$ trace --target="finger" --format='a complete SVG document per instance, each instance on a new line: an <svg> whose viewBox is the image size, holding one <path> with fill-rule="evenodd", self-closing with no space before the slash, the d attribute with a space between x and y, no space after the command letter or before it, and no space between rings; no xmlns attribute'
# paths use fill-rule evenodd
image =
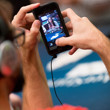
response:
<svg viewBox="0 0 110 110"><path fill-rule="evenodd" d="M21 20L25 17L26 13L27 13L40 6L40 3L35 3L37 4L33 4L26 6L22 7L16 16L17 19Z"/></svg>
<svg viewBox="0 0 110 110"><path fill-rule="evenodd" d="M69 52L70 55L72 55L76 52L78 48L74 46L73 47Z"/></svg>
<svg viewBox="0 0 110 110"><path fill-rule="evenodd" d="M29 23L33 23L35 20L35 18L32 13L28 13L30 14L26 14L26 21Z"/></svg>
<svg viewBox="0 0 110 110"><path fill-rule="evenodd" d="M73 28L71 21L70 21L66 23L66 26L68 30L72 30Z"/></svg>
<svg viewBox="0 0 110 110"><path fill-rule="evenodd" d="M39 20L35 20L32 25L31 29L30 30L30 36L31 38L35 37L36 38L38 36L40 28L40 21Z"/></svg>
<svg viewBox="0 0 110 110"><path fill-rule="evenodd" d="M67 17L71 20L76 19L82 19L70 8L67 9L63 11L62 10L62 15L64 18Z"/></svg>
<svg viewBox="0 0 110 110"><path fill-rule="evenodd" d="M56 45L59 46L64 46L68 45L73 46L73 41L72 43L73 39L72 37L63 37L56 40Z"/></svg>

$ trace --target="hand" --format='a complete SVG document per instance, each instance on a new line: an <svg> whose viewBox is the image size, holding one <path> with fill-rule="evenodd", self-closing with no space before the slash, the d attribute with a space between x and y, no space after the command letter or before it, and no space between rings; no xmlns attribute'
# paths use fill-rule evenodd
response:
<svg viewBox="0 0 110 110"><path fill-rule="evenodd" d="M66 24L66 25L69 31L70 37L63 37L56 40L56 44L59 46L64 46L69 45L74 47L69 51L70 56L71 55L79 48L84 49L91 49L95 51L99 51L97 50L100 49L100 44L101 44L103 40L102 41L102 36L104 36L86 17L81 18L77 15L74 13L72 9L66 9L66 10L62 12L63 17L67 17L71 20L67 23Z"/></svg>
<svg viewBox="0 0 110 110"><path fill-rule="evenodd" d="M35 48L40 36L39 37L40 33L39 35L40 24L40 21L36 20L35 19L32 13L28 14L26 14L30 11L31 11L36 8L39 7L40 4L38 3L36 4L32 4L21 8L17 15L15 16L12 22L12 26L13 25L16 27L21 27L25 29L25 44L21 47L19 48L21 55L21 57L26 59L28 58L29 60L29 56L33 54L31 53L35 53Z"/></svg>
<svg viewBox="0 0 110 110"><path fill-rule="evenodd" d="M40 6L40 3L35 3L37 4L33 4L26 6L22 7L17 14L18 15L15 15L13 20L12 21L12 25L14 25L16 27L24 27L26 29L30 29L32 24L33 23L35 19L32 13L27 13L29 12L36 8Z"/></svg>

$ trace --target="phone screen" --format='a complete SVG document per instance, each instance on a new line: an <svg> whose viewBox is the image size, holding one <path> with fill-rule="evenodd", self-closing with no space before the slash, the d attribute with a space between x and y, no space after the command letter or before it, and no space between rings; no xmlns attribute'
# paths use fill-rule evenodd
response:
<svg viewBox="0 0 110 110"><path fill-rule="evenodd" d="M41 26L46 38L48 45L50 50L56 49L57 47L55 43L55 40L61 37L67 36L66 35L64 32L63 26L62 25L60 21L60 18L58 14L57 10L52 10L52 11L44 13L38 16L41 23Z"/></svg>

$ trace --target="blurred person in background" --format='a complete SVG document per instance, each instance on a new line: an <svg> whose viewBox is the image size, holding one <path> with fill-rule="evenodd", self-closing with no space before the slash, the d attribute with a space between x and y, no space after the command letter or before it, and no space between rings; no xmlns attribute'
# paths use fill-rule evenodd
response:
<svg viewBox="0 0 110 110"><path fill-rule="evenodd" d="M12 36L14 36L13 32L11 31L11 27L9 25L8 21L11 19L12 15L12 8L11 4L8 1L2 0L0 2L0 109L3 110L10 110L10 103L11 103L9 98L9 94L12 92L18 91L21 91L23 84L22 86L23 82L22 83L23 79L21 78L20 67L19 57L17 56L16 49L14 49L13 45L10 43L8 42L13 40ZM20 78L21 80L18 79ZM18 85L16 84L19 83ZM8 53L8 57L7 55ZM19 90L18 89L19 86Z"/></svg>
<svg viewBox="0 0 110 110"><path fill-rule="evenodd" d="M1 48L2 50L5 43L5 41L17 38L16 39L17 46L19 46L19 53L21 55L21 59L23 68L23 73L25 80L23 92L23 110L28 110L26 109L32 110L42 108L50 107L53 105L49 89L47 83L43 68L42 66L36 45L37 44L38 44L39 31L40 25L39 21L34 20L33 18L29 17L31 20L32 21L31 24L32 24L29 29L29 26L27 30L26 26L31 22L26 22L24 25L24 22L29 20L28 17L26 18L29 14L26 13L36 8L41 4L35 4L24 7L21 8L19 12L16 16L16 22L13 21L13 25L17 27L15 29L9 22L10 20L8 16L10 15L10 19L12 16L11 17L12 12L12 8L10 8L10 13L7 14L7 12L11 6L11 4L6 0L1 0L0 3L0 17L3 19L0 19L1 20L0 29L2 30L1 32L4 36L1 35L0 38L5 37L6 39L4 40L2 41L1 39L1 43L0 46L3 46ZM16 56L18 53L13 53L13 51L11 50L7 51L10 53L4 55L1 50L0 51L0 53L3 54L1 60L2 61L4 61L3 64L3 67L1 64L0 78L0 109L3 110L9 110L18 109L20 110L21 108L21 103L19 97L16 97L15 95L11 94L10 99L9 98L9 94L13 92L14 90L16 91L17 89L22 88L21 81L19 79L21 63L19 60L16 59L20 58ZM6 58L6 63L10 65L12 68L16 66L16 67L12 73L11 70L11 69L4 65L5 59L3 58ZM19 21L22 25L24 29L23 29L19 28L20 32L18 36L18 31L15 31L18 29L19 25L18 27L17 25ZM24 38L25 37L25 42L20 38ZM15 86L17 82L19 86ZM2 25L3 23L7 25L6 26ZM17 99L17 104L15 100L12 99ZM19 43L23 44L22 45L22 48L21 46ZM13 47L14 51L15 50L17 49ZM7 57L9 59L9 63L7 59ZM25 29L25 36L24 35L24 31ZM20 102L18 105L18 101ZM11 103L15 103L14 105ZM11 105L13 105L13 109L12 107ZM5 30L9 29L8 31ZM12 54L11 55L11 56L8 55ZM13 98L12 98L13 96L15 97ZM0 62L1 63L2 65L2 62Z"/></svg>

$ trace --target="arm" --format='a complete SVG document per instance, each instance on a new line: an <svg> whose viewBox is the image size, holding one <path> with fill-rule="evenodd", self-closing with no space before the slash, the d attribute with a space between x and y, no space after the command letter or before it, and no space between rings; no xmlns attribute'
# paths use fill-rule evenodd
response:
<svg viewBox="0 0 110 110"><path fill-rule="evenodd" d="M99 54L99 55L103 61L109 73L110 76L110 50L109 52L110 48L110 40L100 31L87 19L89 18L84 17L82 18L75 14L72 9L68 9L64 11L63 10L62 14L64 17L68 17L70 20L66 25L70 33L70 37L64 38L66 37L60 38L57 40L56 39L56 44L59 46L64 46L69 45L74 47L69 51L70 56L71 55L79 48L84 49L91 49Z"/></svg>
<svg viewBox="0 0 110 110"><path fill-rule="evenodd" d="M99 55L104 63L108 71L108 72L110 76L110 41L106 36L102 34L102 41L100 38L100 44L96 50L96 51Z"/></svg>
<svg viewBox="0 0 110 110"><path fill-rule="evenodd" d="M23 58L22 62L23 60L23 71L25 79L25 84L23 92L23 110L28 110L26 109L32 110L36 110L40 108L44 108L51 107L52 105L52 101L51 96L47 83L46 77L44 72L43 67L41 63L40 58L38 53L38 49L37 48L36 52L32 52L32 54L31 54L29 59L28 60L24 58Z"/></svg>
<svg viewBox="0 0 110 110"><path fill-rule="evenodd" d="M25 28L25 32L26 32L25 36L26 38L25 43L21 48L20 46L19 50L21 57L23 69L24 79L25 77L25 83L23 91L23 110L36 110L40 108L52 107L50 106L54 105L52 103L51 95L48 87L46 78L40 58L38 52L38 47L37 49L36 44L38 44L39 30L40 26L40 22L38 20L34 20L34 16L31 14L27 14L27 12L31 11L33 9L38 7L40 5L38 4L34 4L32 5L31 5L21 8L17 15L15 16L13 22L12 20L12 24L16 27L21 27ZM31 24L33 25L30 25Z"/></svg>

